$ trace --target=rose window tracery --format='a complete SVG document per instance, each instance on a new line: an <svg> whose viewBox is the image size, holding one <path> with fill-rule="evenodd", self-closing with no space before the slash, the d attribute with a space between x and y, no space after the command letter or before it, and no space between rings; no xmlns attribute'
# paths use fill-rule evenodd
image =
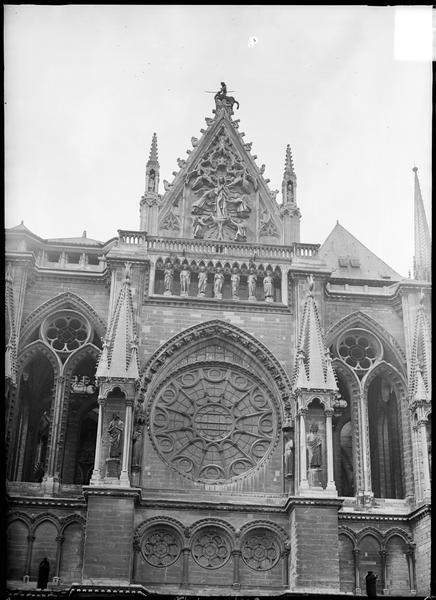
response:
<svg viewBox="0 0 436 600"><path fill-rule="evenodd" d="M141 549L142 554L146 561L153 566L160 567L165 567L170 565L176 561L181 553L181 549L179 541L176 535L168 528L154 529L146 533Z"/></svg>
<svg viewBox="0 0 436 600"><path fill-rule="evenodd" d="M174 377L162 386L155 397L150 412L150 433L156 449L165 462L190 479L207 483L222 482L245 475L266 459L277 441L278 431L277 423L278 414L268 391L261 381L244 369L224 363L214 365L186 366L176 373Z"/></svg>
<svg viewBox="0 0 436 600"><path fill-rule="evenodd" d="M244 539L241 546L241 555L245 563L251 568L255 570L269 570L277 563L280 557L280 547L275 534L272 532L258 529L248 533Z"/></svg>
<svg viewBox="0 0 436 600"><path fill-rule="evenodd" d="M41 331L43 339L56 351L62 353L70 353L82 346L89 341L91 333L91 328L88 322L80 315L72 311L63 311L47 318L42 325Z"/></svg>
<svg viewBox="0 0 436 600"><path fill-rule="evenodd" d="M370 369L375 362L381 359L382 353L382 347L379 341L369 332L363 329L355 329L347 332L340 337L337 343L337 350L338 354L344 362L357 371L366 371Z"/></svg>
<svg viewBox="0 0 436 600"><path fill-rule="evenodd" d="M197 564L205 568L214 569L222 567L229 559L231 551L230 543L226 535L221 531L213 529L199 531L194 538L192 544L192 555Z"/></svg>

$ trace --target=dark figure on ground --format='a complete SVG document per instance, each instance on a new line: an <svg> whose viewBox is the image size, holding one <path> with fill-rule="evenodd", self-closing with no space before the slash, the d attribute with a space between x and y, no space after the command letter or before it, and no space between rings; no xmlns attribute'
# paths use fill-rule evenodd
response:
<svg viewBox="0 0 436 600"><path fill-rule="evenodd" d="M49 577L49 573L50 567L48 559L44 557L39 566L38 576L37 589L46 589Z"/></svg>
<svg viewBox="0 0 436 600"><path fill-rule="evenodd" d="M366 586L366 592L368 597L375 597L377 596L376 585L377 575L371 571L368 571L368 572L365 578Z"/></svg>

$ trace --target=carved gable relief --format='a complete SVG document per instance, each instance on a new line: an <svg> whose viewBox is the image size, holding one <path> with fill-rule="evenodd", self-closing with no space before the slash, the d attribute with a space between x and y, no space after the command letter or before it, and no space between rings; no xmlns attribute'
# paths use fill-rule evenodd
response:
<svg viewBox="0 0 436 600"><path fill-rule="evenodd" d="M161 221L159 225L160 229L164 230L173 231L180 231L180 220L178 216L175 211L176 209L173 207Z"/></svg>
<svg viewBox="0 0 436 600"><path fill-rule="evenodd" d="M260 213L258 233L258 237L260 241L264 241L264 238L279 238L279 232L275 224L271 214L262 204L260 207Z"/></svg>
<svg viewBox="0 0 436 600"><path fill-rule="evenodd" d="M249 238L253 239L253 233L254 213L253 209L257 187L257 181L249 172L241 158L234 149L230 138L223 127L219 132L212 146L186 176L186 192L189 199L189 210L192 220L192 237L199 239L205 239L245 241Z"/></svg>

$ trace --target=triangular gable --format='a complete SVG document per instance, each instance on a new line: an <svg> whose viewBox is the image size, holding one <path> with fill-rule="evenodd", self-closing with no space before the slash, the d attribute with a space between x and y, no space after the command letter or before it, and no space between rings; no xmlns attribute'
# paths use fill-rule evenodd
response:
<svg viewBox="0 0 436 600"><path fill-rule="evenodd" d="M423 304L423 300L421 297L421 302L417 311L415 323L411 357L409 382L410 381L409 397L413 399L419 390L420 383L424 383L427 393L431 391L431 341L430 326Z"/></svg>
<svg viewBox="0 0 436 600"><path fill-rule="evenodd" d="M320 248L319 253L319 257L325 261L332 270L332 278L375 280L399 281L404 278L397 273L358 240L342 226L338 222L334 228Z"/></svg>
<svg viewBox="0 0 436 600"><path fill-rule="evenodd" d="M159 217L159 229L161 234L189 238L270 243L281 244L283 237L283 228L275 193L270 191L261 171L250 153L251 144L244 143L242 135L238 131L238 121L233 121L227 109L217 109L215 119L206 119L207 128L200 139L192 138L193 148L186 160L179 160L180 171L176 173L172 184L165 183L166 191L163 197Z"/></svg>

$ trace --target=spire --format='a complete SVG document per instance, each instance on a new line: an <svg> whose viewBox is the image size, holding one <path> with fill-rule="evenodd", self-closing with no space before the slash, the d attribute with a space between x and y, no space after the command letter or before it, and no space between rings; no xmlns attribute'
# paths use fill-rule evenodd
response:
<svg viewBox="0 0 436 600"><path fill-rule="evenodd" d="M313 295L313 289L314 283L312 274L308 279L309 287L304 306L298 346L297 361L294 379L294 389L319 389L325 391L337 391L337 385L331 362L330 354L325 345L322 332L321 323L317 307Z"/></svg>
<svg viewBox="0 0 436 600"><path fill-rule="evenodd" d="M97 369L96 375L97 379L127 378L125 379L135 380L139 378L138 358L137 339L135 331L133 310L132 293L130 287L130 263L126 263L126 267L125 278L120 291L103 344L103 348Z"/></svg>
<svg viewBox="0 0 436 600"><path fill-rule="evenodd" d="M415 176L414 207L414 241L415 245L414 260L414 279L428 281L430 281L431 263L431 241L429 228L422 197L419 181L417 173L418 169L415 166L413 169Z"/></svg>
<svg viewBox="0 0 436 600"><path fill-rule="evenodd" d="M297 180L294 168L292 154L289 143L286 148L285 162L285 166L282 184L282 196L281 215L283 219L284 235L284 243L289 244L300 241L300 224L301 214L296 202L296 194Z"/></svg>
<svg viewBox="0 0 436 600"><path fill-rule="evenodd" d="M285 165L285 169L284 176L291 176L295 177L295 173L294 168L292 154L290 145L288 143L286 150Z"/></svg>
<svg viewBox="0 0 436 600"><path fill-rule="evenodd" d="M150 150L149 158L146 165L146 183L145 196L153 195L157 195L158 191L159 177L159 172L160 166L158 160L158 155L157 136L155 132L153 135Z"/></svg>
<svg viewBox="0 0 436 600"><path fill-rule="evenodd" d="M410 374L409 397L412 402L418 399L418 395L423 400L424 392L428 394L431 389L431 343L430 326L427 317L424 305L424 294L421 292L420 303L416 315L411 355L410 370Z"/></svg>

